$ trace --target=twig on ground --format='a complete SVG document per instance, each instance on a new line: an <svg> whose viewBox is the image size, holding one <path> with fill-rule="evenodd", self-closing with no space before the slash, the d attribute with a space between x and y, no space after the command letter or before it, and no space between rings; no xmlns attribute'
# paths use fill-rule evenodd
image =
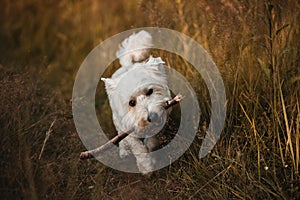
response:
<svg viewBox="0 0 300 200"><path fill-rule="evenodd" d="M49 138L51 133L52 133L52 128L56 120L56 118L51 124L47 132L46 133L45 139L44 139L42 148L40 152L38 160L39 159L40 160L42 156L46 143Z"/></svg>
<svg viewBox="0 0 300 200"><path fill-rule="evenodd" d="M116 145L134 131L132 128L131 130L121 133L120 133L109 141L103 145L95 149L83 152L82 151L79 158L83 160L92 158L96 155L107 150L113 146L114 145ZM183 98L183 96L179 94L178 95L174 97L174 98L166 102L167 103L163 106L166 110L171 107L179 103Z"/></svg>

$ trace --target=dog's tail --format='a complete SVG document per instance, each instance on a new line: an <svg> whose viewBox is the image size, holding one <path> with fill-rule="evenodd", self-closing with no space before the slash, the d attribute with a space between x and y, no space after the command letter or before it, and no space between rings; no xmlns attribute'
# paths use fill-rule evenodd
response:
<svg viewBox="0 0 300 200"><path fill-rule="evenodd" d="M129 37L123 41L121 45L120 44L119 49L116 54L116 55L119 59L121 65L124 66L129 66L136 62L139 62L144 60L148 58L149 57L150 49L153 45L152 43L152 39L151 35L147 32L142 30L143 31L137 32L139 33L134 33Z"/></svg>

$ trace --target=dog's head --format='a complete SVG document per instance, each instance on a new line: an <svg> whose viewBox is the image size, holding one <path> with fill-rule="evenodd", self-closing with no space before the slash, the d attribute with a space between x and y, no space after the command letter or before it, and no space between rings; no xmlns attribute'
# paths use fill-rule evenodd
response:
<svg viewBox="0 0 300 200"><path fill-rule="evenodd" d="M171 98L167 82L167 77L164 68L163 61L159 58L150 57L149 60L141 63L135 63L131 68L112 79L102 79L105 83L107 93L109 97L110 103L112 110L114 123L118 131L125 131L134 128L135 132L139 134L140 137L150 136L157 133L164 125L166 118L166 112L162 105Z"/></svg>

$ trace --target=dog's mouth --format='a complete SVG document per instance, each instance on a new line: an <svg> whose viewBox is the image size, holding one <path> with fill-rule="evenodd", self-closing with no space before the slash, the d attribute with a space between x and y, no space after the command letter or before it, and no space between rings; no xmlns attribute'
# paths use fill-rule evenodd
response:
<svg viewBox="0 0 300 200"><path fill-rule="evenodd" d="M141 133L140 137L150 137L155 135L161 131L164 127L166 123L167 119L167 115L165 111L162 111L162 113L149 113L146 119L142 119L138 122L138 126L137 129L139 129L137 132Z"/></svg>
<svg viewBox="0 0 300 200"><path fill-rule="evenodd" d="M135 124L134 131L134 135L139 138L145 138L154 136L163 130L167 122L168 116L170 112L169 108L178 103L183 98L182 95L178 95L172 99L165 101L160 102L160 107L152 107L152 111L153 109L156 111L152 112L148 112L147 115L140 119L137 119Z"/></svg>

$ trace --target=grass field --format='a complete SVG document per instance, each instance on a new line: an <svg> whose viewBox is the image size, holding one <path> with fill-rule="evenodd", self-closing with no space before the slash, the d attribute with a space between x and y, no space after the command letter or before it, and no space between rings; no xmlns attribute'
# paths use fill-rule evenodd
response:
<svg viewBox="0 0 300 200"><path fill-rule="evenodd" d="M26 0L14 1L2 0L0 8L0 131L1 136L0 171L0 199L252 199L300 199L300 176L299 171L300 157L300 2L292 0L281 1L277 0L232 0L174 1L160 0L148 1L142 0L116 1L51 1ZM83 161L79 160L79 153L85 149L77 134L72 118L71 93L77 70L88 53L102 41L113 35L129 29L150 26L156 26L174 29L191 37L201 44L210 54L218 67L225 84L227 99L227 113L226 122L220 139L211 153L201 160L197 159L201 138L196 138L189 150L178 160L171 165L154 173L150 178L137 174L129 174L117 171L107 167L96 160ZM185 76L190 82L198 95L201 111L199 133L203 133L209 122L210 102L206 88L201 78L190 65L177 56L166 52L155 52ZM101 109L111 118L108 102L96 102L96 108ZM110 130L113 126L110 120L106 120L105 129ZM101 97L105 94L102 89L97 95ZM199 79L193 79L197 75Z"/></svg>

